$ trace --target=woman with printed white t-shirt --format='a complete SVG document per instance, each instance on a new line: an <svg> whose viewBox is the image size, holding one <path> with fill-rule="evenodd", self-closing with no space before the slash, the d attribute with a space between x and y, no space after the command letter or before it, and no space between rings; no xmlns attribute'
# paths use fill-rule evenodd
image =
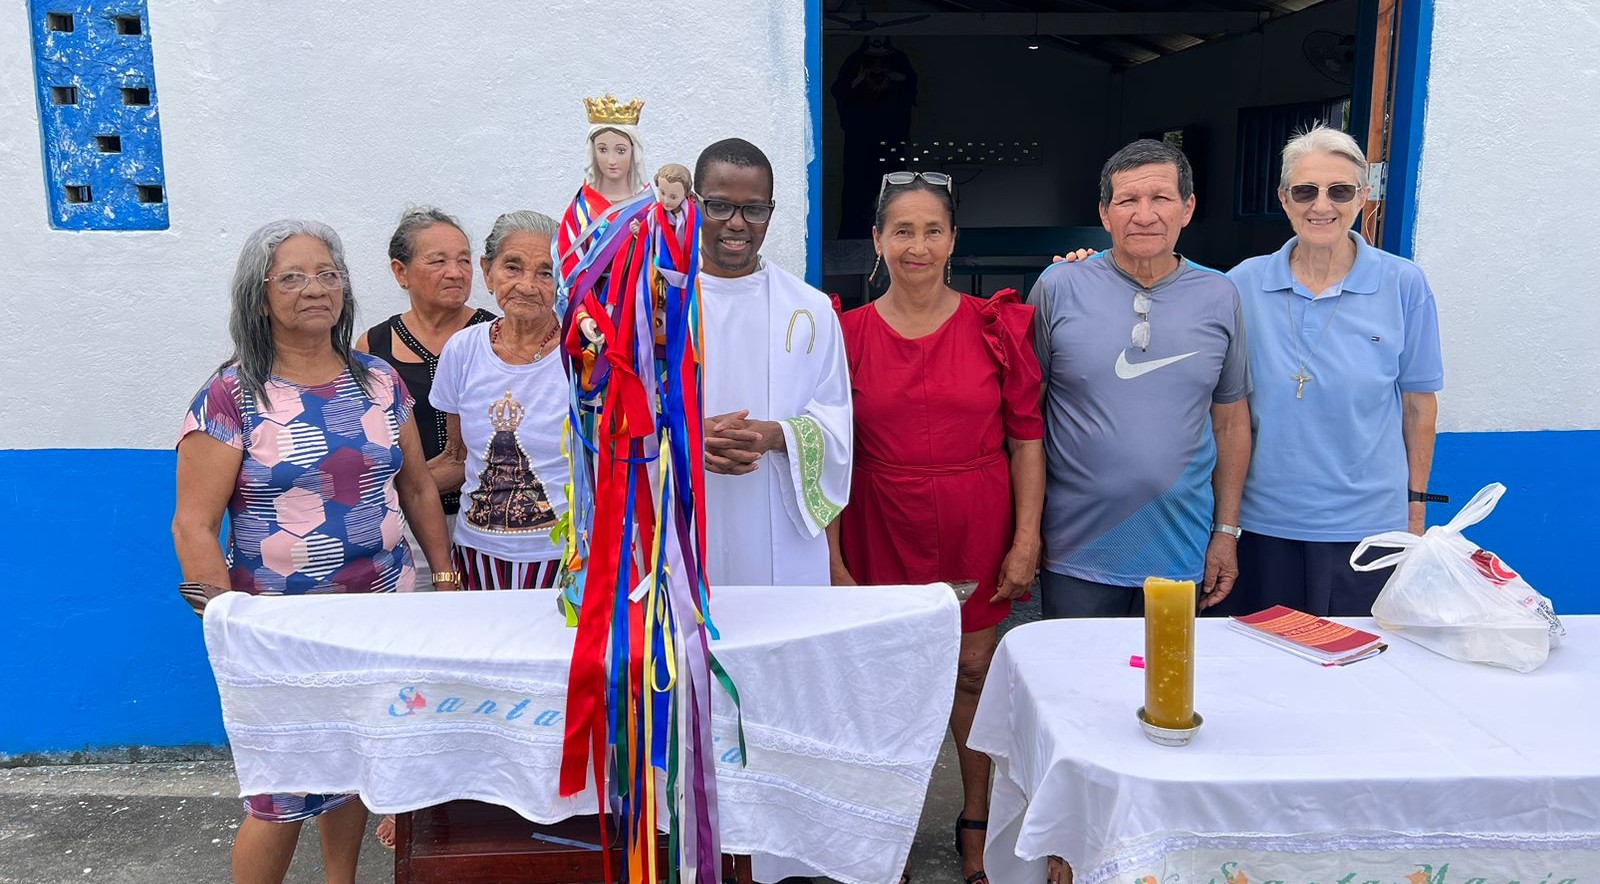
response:
<svg viewBox="0 0 1600 884"><path fill-rule="evenodd" d="M481 261L485 282L504 314L500 320L466 328L451 338L440 355L430 401L447 418L446 456L461 470L450 477L462 493L452 550L464 590L548 588L556 584L562 551L549 534L567 507L568 465L561 451L561 435L567 408L567 380L556 351L562 335L554 309L554 279L550 245L559 225L553 219L533 211L520 211L499 216L489 234Z"/></svg>

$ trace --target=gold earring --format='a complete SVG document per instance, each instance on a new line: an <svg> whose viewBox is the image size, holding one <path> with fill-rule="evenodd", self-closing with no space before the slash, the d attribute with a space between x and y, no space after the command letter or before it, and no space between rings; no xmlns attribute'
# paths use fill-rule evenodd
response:
<svg viewBox="0 0 1600 884"><path fill-rule="evenodd" d="M869 285L873 284L877 273L881 266L881 253L879 253L871 270L867 279Z"/></svg>

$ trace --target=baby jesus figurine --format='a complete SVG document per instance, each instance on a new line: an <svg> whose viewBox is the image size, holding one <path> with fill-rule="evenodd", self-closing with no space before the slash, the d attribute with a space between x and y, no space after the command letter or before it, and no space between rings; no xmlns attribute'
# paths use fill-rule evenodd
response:
<svg viewBox="0 0 1600 884"><path fill-rule="evenodd" d="M684 229L686 213L683 207L692 189L692 176L688 168L680 164L671 163L661 167L655 175L654 182L658 202L664 210L672 231L671 236L675 238L679 247L683 246ZM664 348L666 343L666 329L665 282L658 277L652 282L653 304L653 326L655 341L658 347Z"/></svg>
<svg viewBox="0 0 1600 884"><path fill-rule="evenodd" d="M692 189L692 176L688 168L680 164L672 163L663 166L656 174L654 181L658 200L666 210L675 229L681 237L684 217L683 205Z"/></svg>
<svg viewBox="0 0 1600 884"><path fill-rule="evenodd" d="M654 178L657 200L665 211L675 235L681 245L686 215L683 207L692 189L692 174L686 166L670 162L659 169ZM652 285L654 298L652 323L657 345L665 346L665 317L664 286L658 278ZM580 310L577 317L580 331L591 345L601 345L603 338L596 322L585 312ZM641 227L636 219L629 226L636 235Z"/></svg>

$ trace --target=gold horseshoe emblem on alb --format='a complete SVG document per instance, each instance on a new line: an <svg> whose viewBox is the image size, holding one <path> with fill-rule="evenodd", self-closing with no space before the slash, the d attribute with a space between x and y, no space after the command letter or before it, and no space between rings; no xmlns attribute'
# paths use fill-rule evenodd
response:
<svg viewBox="0 0 1600 884"><path fill-rule="evenodd" d="M793 353L793 335L797 321L803 316L810 323L810 336L805 351L808 355L813 353L817 330L816 322L810 310L802 308L793 313L789 322L786 334L786 351Z"/></svg>

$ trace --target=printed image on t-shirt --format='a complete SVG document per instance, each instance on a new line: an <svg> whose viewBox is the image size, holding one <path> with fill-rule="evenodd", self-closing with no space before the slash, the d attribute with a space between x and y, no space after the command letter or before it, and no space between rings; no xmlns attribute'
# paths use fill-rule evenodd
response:
<svg viewBox="0 0 1600 884"><path fill-rule="evenodd" d="M552 528L556 521L556 514L547 496L545 488L522 445L517 433L525 415L525 409L508 390L503 398L497 400L489 407L489 419L494 430L483 457L484 465L479 475L477 489L471 493L465 516L471 526L487 532L501 534L523 534Z"/></svg>

